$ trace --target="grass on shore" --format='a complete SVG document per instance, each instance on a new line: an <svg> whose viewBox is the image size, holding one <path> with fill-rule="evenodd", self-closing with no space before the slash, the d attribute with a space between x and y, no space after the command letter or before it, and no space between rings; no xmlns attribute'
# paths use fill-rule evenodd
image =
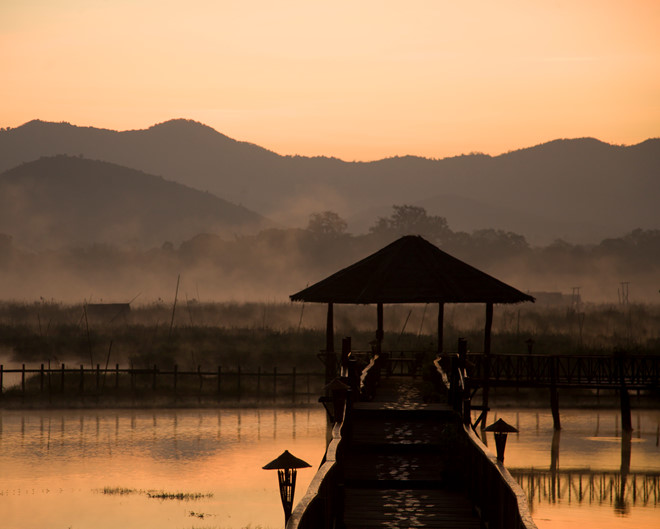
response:
<svg viewBox="0 0 660 529"><path fill-rule="evenodd" d="M122 317L90 318L83 305L65 305L53 302L24 303L0 302L0 363L18 365L43 363L54 367L63 363L93 367L119 364L123 367L172 369L175 363L181 370L238 368L269 371L275 367L281 370L323 371L316 354L325 347L325 306L320 304L262 303L187 303L172 316L172 306L162 303L138 306ZM607 353L619 350L642 353L660 353L660 305L624 305L538 306L531 304L496 306L493 321L492 352L525 353L531 339L534 352L542 354ZM384 349L433 350L437 348L437 305L386 305ZM484 307L480 305L446 305L444 313L444 350L455 350L458 337L466 337L471 351L479 351L483 347ZM340 350L342 336L352 336L353 350L367 350L374 337L376 307L341 305L335 308L335 349Z"/></svg>

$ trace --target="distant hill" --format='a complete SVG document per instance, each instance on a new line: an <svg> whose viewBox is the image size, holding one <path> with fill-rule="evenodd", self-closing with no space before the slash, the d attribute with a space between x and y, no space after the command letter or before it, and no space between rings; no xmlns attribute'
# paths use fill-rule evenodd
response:
<svg viewBox="0 0 660 529"><path fill-rule="evenodd" d="M230 236L235 233L252 233L269 225L266 219L257 214L212 195L162 178L110 163L60 155L23 164L0 174L0 232L12 236L18 244L37 249L103 243L141 247L161 246L166 240L176 244L199 233L216 233Z"/></svg>
<svg viewBox="0 0 660 529"><path fill-rule="evenodd" d="M304 226L310 213L330 209L351 220L349 231L364 232L377 216L390 214L392 204L422 204L430 214L446 216L452 229L498 228L523 234L534 243L543 244L560 237L572 242L597 242L603 238L620 235L635 228L660 228L657 200L660 194L660 138L627 147L610 145L591 138L559 140L497 156L475 154L435 160L406 156L371 162L349 162L323 157L282 156L252 144L235 141L200 123L184 120L173 120L142 130L118 132L35 120L15 129L0 131L0 170L47 155L67 154L109 161L168 178L238 203L285 224Z"/></svg>

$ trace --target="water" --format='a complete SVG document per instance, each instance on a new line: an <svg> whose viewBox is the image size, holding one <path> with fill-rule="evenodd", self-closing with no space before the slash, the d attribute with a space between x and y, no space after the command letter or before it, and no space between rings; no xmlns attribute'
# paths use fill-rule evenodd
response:
<svg viewBox="0 0 660 529"><path fill-rule="evenodd" d="M0 411L0 509L3 528L10 529L100 529L191 528L218 529L283 527L283 513L278 493L276 472L261 469L286 449L311 464L312 468L299 470L296 498L301 498L322 458L325 448L325 412L321 410L244 410L240 410L72 411ZM196 499L160 499L148 496L150 491L203 496Z"/></svg>
<svg viewBox="0 0 660 529"><path fill-rule="evenodd" d="M321 409L245 409L241 410L156 410L0 411L0 510L3 529L151 529L227 529L283 527L283 517L275 472L260 469L286 449L313 466L298 472L296 501L303 496L325 451L325 412ZM550 410L508 409L489 414L489 423L501 417L521 431L509 436L504 462L528 492L535 521L540 529L575 528L619 528L654 529L659 527L658 483L660 472L660 411L634 411L631 443L623 444L617 410L562 410L562 432L554 438ZM149 497L149 491L201 495L192 499L161 499ZM619 499L622 465L626 475L625 494ZM488 445L494 447L493 437L487 436Z"/></svg>
<svg viewBox="0 0 660 529"><path fill-rule="evenodd" d="M519 434L509 434L505 454L505 464L526 492L535 522L540 529L579 528L660 529L660 410L633 411L632 418L634 430L627 439L622 434L619 410L560 410L562 429L556 434L553 429L552 417L549 409L503 409L488 416L488 424L499 418L518 428ZM495 451L493 435L488 433L487 439L490 450Z"/></svg>

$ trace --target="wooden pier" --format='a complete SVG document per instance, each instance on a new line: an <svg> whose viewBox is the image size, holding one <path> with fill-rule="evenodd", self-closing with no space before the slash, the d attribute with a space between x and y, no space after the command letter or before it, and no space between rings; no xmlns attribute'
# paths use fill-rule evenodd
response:
<svg viewBox="0 0 660 529"><path fill-rule="evenodd" d="M467 353L467 345L464 350L459 352L460 362L466 366L467 380L472 396L480 389L486 405L489 388L531 388L549 391L549 400L555 429L561 429L559 406L559 390L564 389L580 389L617 391L620 401L622 430L627 431L632 430L629 390L657 392L660 387L660 355L646 354L647 355L631 354L622 351L607 355L577 355L499 354ZM486 407L475 423L475 426L485 419ZM448 368L450 357L446 356L444 363Z"/></svg>
<svg viewBox="0 0 660 529"><path fill-rule="evenodd" d="M456 416L448 405L423 403L419 381L390 378L380 386L373 401L366 403L357 403L353 408L353 429L344 461L344 503L343 524L346 529L378 527L457 527L469 529L480 529L480 520L455 475L457 471L447 454L453 449L449 444L452 440L447 432L447 424L456 422Z"/></svg>
<svg viewBox="0 0 660 529"><path fill-rule="evenodd" d="M384 377L391 370L387 360L377 355L360 375L361 387L356 388L356 375L348 373L341 379L353 387L341 395L340 384L335 384L334 399L325 399L326 404L333 403L332 413L337 420L324 460L306 494L297 506L287 524L287 529L326 528L364 529L369 528L491 528L534 529L535 525L526 507L525 495L514 479L481 442L454 406L444 402L425 402L424 387L430 381L415 374ZM369 399L360 402L358 395Z"/></svg>

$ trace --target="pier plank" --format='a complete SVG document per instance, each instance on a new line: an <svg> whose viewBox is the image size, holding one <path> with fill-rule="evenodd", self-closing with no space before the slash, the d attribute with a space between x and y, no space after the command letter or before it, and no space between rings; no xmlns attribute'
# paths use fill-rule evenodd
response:
<svg viewBox="0 0 660 529"><path fill-rule="evenodd" d="M459 484L452 478L450 469L446 468L447 454L443 452L443 435L447 420L454 416L451 408L442 404L423 403L418 380L387 379L383 381L371 402L356 404L353 411L353 428L350 444L344 459L344 525L346 529L387 528L436 528L479 529L480 521Z"/></svg>

